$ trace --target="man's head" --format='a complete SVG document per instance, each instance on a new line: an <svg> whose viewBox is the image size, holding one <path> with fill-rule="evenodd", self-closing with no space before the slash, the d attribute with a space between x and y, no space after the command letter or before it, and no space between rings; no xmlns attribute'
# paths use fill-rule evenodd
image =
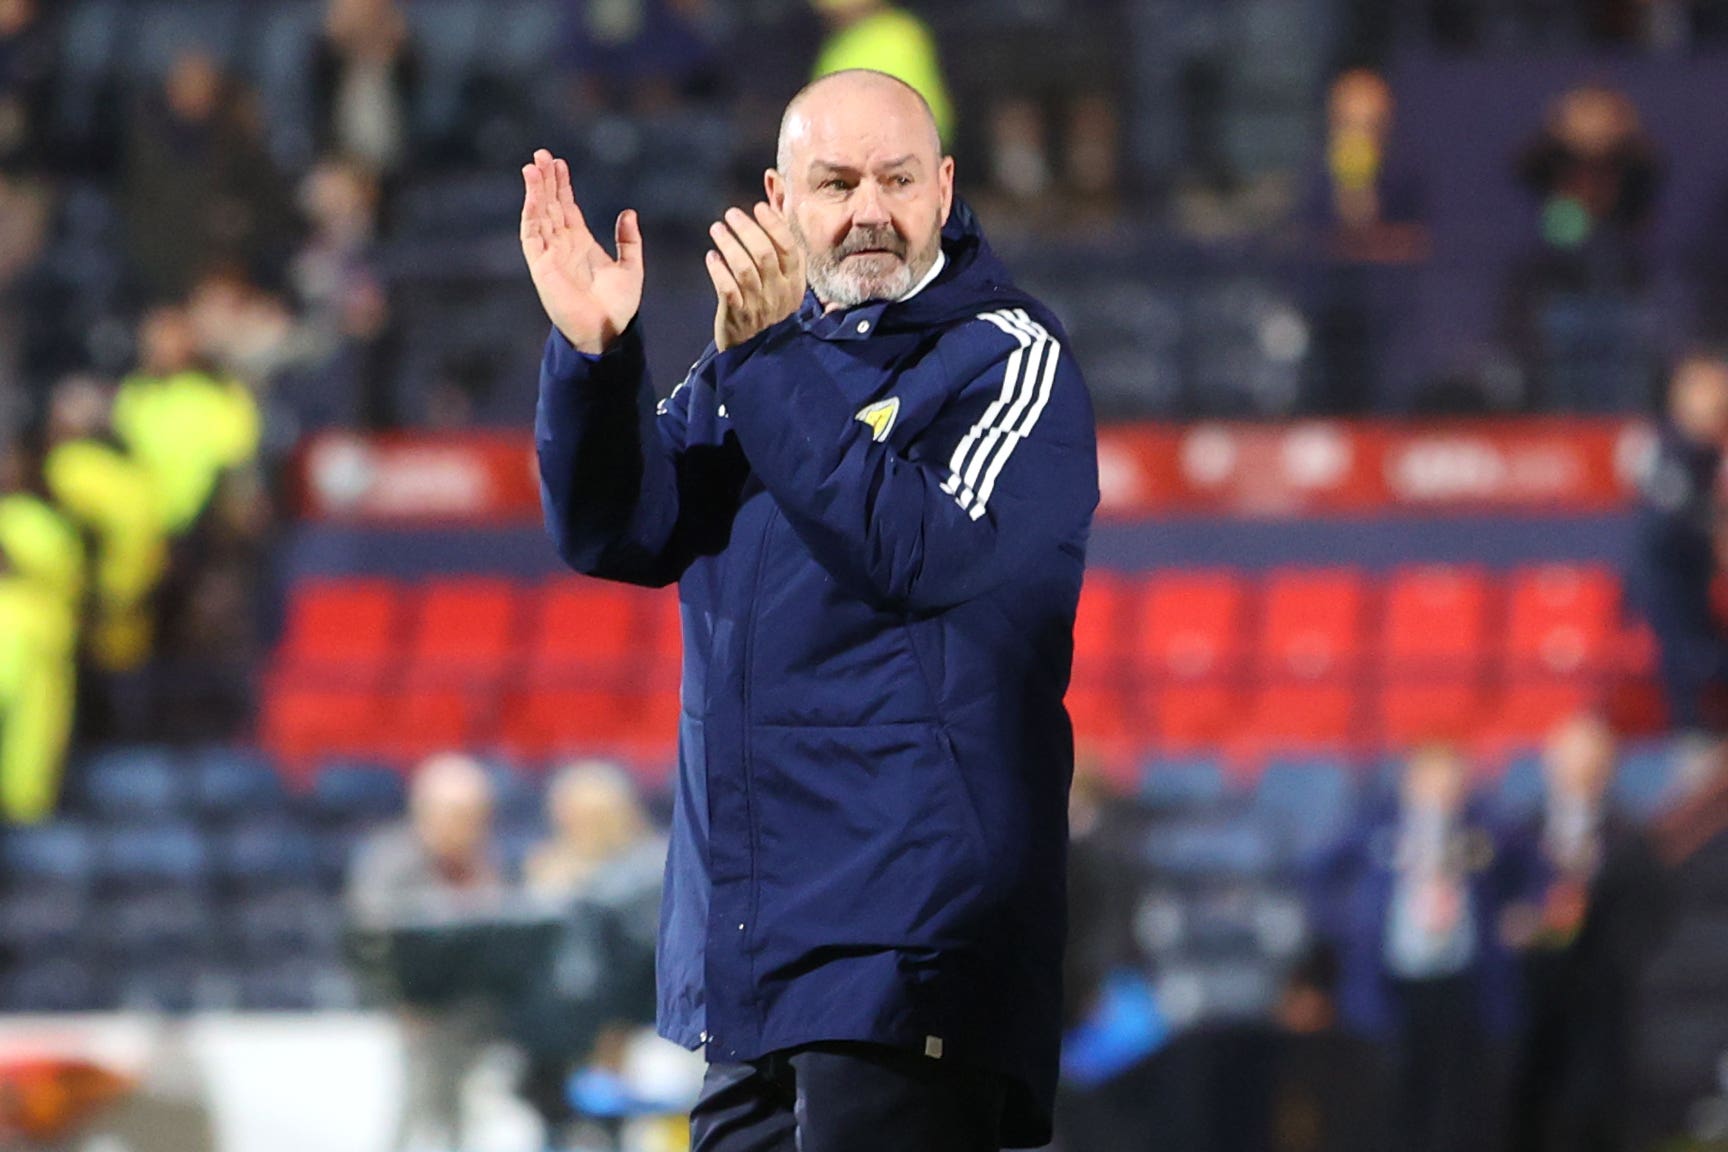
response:
<svg viewBox="0 0 1728 1152"><path fill-rule="evenodd" d="M1465 762L1456 748L1442 742L1420 747L1412 753L1405 767L1402 782L1402 797L1406 807L1450 816L1461 810L1466 796L1467 775Z"/></svg>
<svg viewBox="0 0 1728 1152"><path fill-rule="evenodd" d="M1610 784L1614 771L1616 744L1612 729L1602 717L1592 713L1582 713L1564 721L1549 734L1543 759L1544 772L1551 795L1593 807L1599 802Z"/></svg>
<svg viewBox="0 0 1728 1152"><path fill-rule="evenodd" d="M1381 74L1371 69L1362 68L1345 72L1334 81L1329 96L1329 122L1333 133L1363 135L1382 142L1390 132L1394 113L1394 97L1390 86Z"/></svg>
<svg viewBox="0 0 1728 1152"><path fill-rule="evenodd" d="M492 787L484 768L469 756L444 753L425 762L414 776L410 794L410 817L415 833L429 854L445 865L467 869L480 863L489 841L492 809Z"/></svg>
<svg viewBox="0 0 1728 1152"><path fill-rule="evenodd" d="M825 306L844 309L872 300L894 300L908 293L934 265L940 249L940 233L952 207L954 162L943 154L934 116L925 100L908 84L882 73L853 69L827 76L809 85L789 105L782 121L776 167L765 175L769 204L784 214L804 256L810 286Z"/></svg>
<svg viewBox="0 0 1728 1152"><path fill-rule="evenodd" d="M1670 385L1668 397L1669 416L1675 426L1687 439L1700 443L1719 443L1728 439L1728 358L1713 351L1700 350L1688 354L1675 368Z"/></svg>
<svg viewBox="0 0 1728 1152"><path fill-rule="evenodd" d="M647 832L647 820L630 779L615 766L601 761L581 761L564 768L553 780L549 794L550 817L560 839L586 857L598 860L607 858L637 842Z"/></svg>
<svg viewBox="0 0 1728 1152"><path fill-rule="evenodd" d="M166 376L191 369L197 362L199 348L196 330L188 311L183 305L153 307L140 322L138 337L138 356L142 371L151 376Z"/></svg>

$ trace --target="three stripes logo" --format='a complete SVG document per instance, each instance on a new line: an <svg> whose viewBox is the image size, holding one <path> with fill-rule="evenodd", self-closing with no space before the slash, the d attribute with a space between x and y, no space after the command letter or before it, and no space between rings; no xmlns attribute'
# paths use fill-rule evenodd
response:
<svg viewBox="0 0 1728 1152"><path fill-rule="evenodd" d="M1061 348L1048 331L1020 308L983 314L980 318L996 326L1018 343L1008 360L1000 393L957 445L949 464L949 477L942 487L974 521L983 516L999 475L1019 443L1029 436L1049 402Z"/></svg>

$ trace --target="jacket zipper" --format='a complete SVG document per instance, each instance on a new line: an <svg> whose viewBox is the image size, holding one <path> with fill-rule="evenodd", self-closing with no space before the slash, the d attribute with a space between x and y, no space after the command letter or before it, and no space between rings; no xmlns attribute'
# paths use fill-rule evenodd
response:
<svg viewBox="0 0 1728 1152"><path fill-rule="evenodd" d="M739 925L740 945L750 972L751 1006L754 1013L757 1034L752 1042L759 1042L763 1023L755 993L758 986L754 953L749 942L758 911L759 891L758 868L758 833L756 809L754 801L754 778L751 733L751 688L753 680L753 653L760 614L758 602L772 535L781 515L770 494L764 493L769 502L768 516L762 533L751 586L750 609L741 653L742 673L741 760L744 776L744 794L749 856L749 879L746 920Z"/></svg>

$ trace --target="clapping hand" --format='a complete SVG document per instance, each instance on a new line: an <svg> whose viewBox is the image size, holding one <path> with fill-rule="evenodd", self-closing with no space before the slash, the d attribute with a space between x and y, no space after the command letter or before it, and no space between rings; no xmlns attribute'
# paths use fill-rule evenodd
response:
<svg viewBox="0 0 1728 1152"><path fill-rule="evenodd" d="M743 343L796 312L806 292L804 260L784 217L767 204L758 202L751 214L734 207L709 229L715 248L707 254L707 269L716 290L718 301L714 330L715 345L722 351Z"/></svg>
<svg viewBox="0 0 1728 1152"><path fill-rule="evenodd" d="M616 258L610 257L593 236L573 195L568 164L542 149L524 169L525 197L521 223L521 242L535 288L551 321L576 349L595 356L603 352L631 322L640 307L644 278L642 239L639 221L634 211L621 212L615 225Z"/></svg>

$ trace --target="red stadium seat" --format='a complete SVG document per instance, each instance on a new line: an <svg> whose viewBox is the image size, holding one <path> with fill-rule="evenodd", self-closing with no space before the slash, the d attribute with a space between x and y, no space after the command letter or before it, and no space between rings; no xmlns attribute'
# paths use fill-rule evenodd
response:
<svg viewBox="0 0 1728 1152"><path fill-rule="evenodd" d="M628 748L645 734L639 693L612 688L530 687L505 700L499 741L505 751L521 759L534 760L588 751L616 751Z"/></svg>
<svg viewBox="0 0 1728 1152"><path fill-rule="evenodd" d="M1240 576L1226 570L1156 574L1143 585L1135 637L1136 664L1141 673L1157 679L1200 680L1229 674L1241 661L1247 599L1246 585Z"/></svg>
<svg viewBox="0 0 1728 1152"><path fill-rule="evenodd" d="M1140 696L1147 703L1143 709L1154 745L1160 753L1181 754L1212 751L1221 745L1225 736L1243 723L1243 705L1239 692L1224 680L1190 683L1174 683L1145 689Z"/></svg>
<svg viewBox="0 0 1728 1152"><path fill-rule="evenodd" d="M1226 734L1226 745L1236 760L1258 760L1270 755L1319 749L1334 750L1353 748L1358 742L1358 693L1352 684L1293 681L1263 686L1250 701L1244 722Z"/></svg>
<svg viewBox="0 0 1728 1152"><path fill-rule="evenodd" d="M397 587L388 581L371 579L312 579L297 584L289 594L283 638L276 655L277 667L300 676L315 674L326 681L357 684L378 682L397 658L399 599Z"/></svg>
<svg viewBox="0 0 1728 1152"><path fill-rule="evenodd" d="M1575 679L1532 679L1510 681L1491 707L1489 721L1481 735L1481 740L1493 750L1540 745L1559 722L1582 711L1600 706L1604 701L1591 684Z"/></svg>
<svg viewBox="0 0 1728 1152"><path fill-rule="evenodd" d="M1615 658L1617 638L1621 635L1620 586L1615 574L1604 568L1552 565L1514 572L1509 585L1506 658L1509 674L1566 676L1606 670Z"/></svg>
<svg viewBox="0 0 1728 1152"><path fill-rule="evenodd" d="M1131 694L1113 683L1095 681L1089 684L1074 684L1065 696L1065 705L1073 725L1076 756L1114 783L1126 788L1132 780L1134 764L1145 744L1142 717Z"/></svg>
<svg viewBox="0 0 1728 1152"><path fill-rule="evenodd" d="M519 652L517 593L513 584L498 579L453 579L428 581L423 587L413 611L407 652L409 681L419 684L458 681L466 683L495 681L502 676Z"/></svg>
<svg viewBox="0 0 1728 1152"><path fill-rule="evenodd" d="M669 678L675 683L681 672L682 664L682 626L680 601L675 589L648 594L647 603L650 636L646 648L652 655L653 666L648 674L655 678Z"/></svg>
<svg viewBox="0 0 1728 1152"><path fill-rule="evenodd" d="M1267 578L1258 638L1258 664L1263 677L1317 679L1349 675L1358 668L1362 655L1369 584L1362 572L1346 569L1276 572Z"/></svg>
<svg viewBox="0 0 1728 1152"><path fill-rule="evenodd" d="M1481 691L1475 683L1467 680L1445 681L1392 681L1380 686L1376 699L1375 738L1389 748L1405 748L1433 741L1456 743L1473 738L1482 720L1483 700Z"/></svg>
<svg viewBox="0 0 1728 1152"><path fill-rule="evenodd" d="M545 585L536 595L528 635L530 677L541 682L559 681L609 682L628 669L633 674L641 662L644 635L652 621L645 607L648 597L641 589L584 578L560 578Z"/></svg>
<svg viewBox="0 0 1728 1152"><path fill-rule="evenodd" d="M472 749L482 742L485 721L490 711L490 697L487 693L453 687L429 687L421 686L385 694L381 702L389 719L381 750L391 759L416 761L442 751Z"/></svg>
<svg viewBox="0 0 1728 1152"><path fill-rule="evenodd" d="M273 756L290 765L303 765L316 758L335 756L362 756L378 754L386 727L392 723L379 694L365 687L308 683L277 675L266 682L260 717L260 741Z"/></svg>
<svg viewBox="0 0 1728 1152"><path fill-rule="evenodd" d="M1131 609L1131 585L1120 574L1107 570L1090 570L1085 575L1077 613L1074 635L1074 676L1077 681L1116 680L1122 675L1124 648L1123 638Z"/></svg>
<svg viewBox="0 0 1728 1152"><path fill-rule="evenodd" d="M1488 646L1490 583L1486 573L1475 569L1435 566L1401 570L1393 575L1387 586L1380 661L1387 674L1460 677L1475 676L1481 669Z"/></svg>

